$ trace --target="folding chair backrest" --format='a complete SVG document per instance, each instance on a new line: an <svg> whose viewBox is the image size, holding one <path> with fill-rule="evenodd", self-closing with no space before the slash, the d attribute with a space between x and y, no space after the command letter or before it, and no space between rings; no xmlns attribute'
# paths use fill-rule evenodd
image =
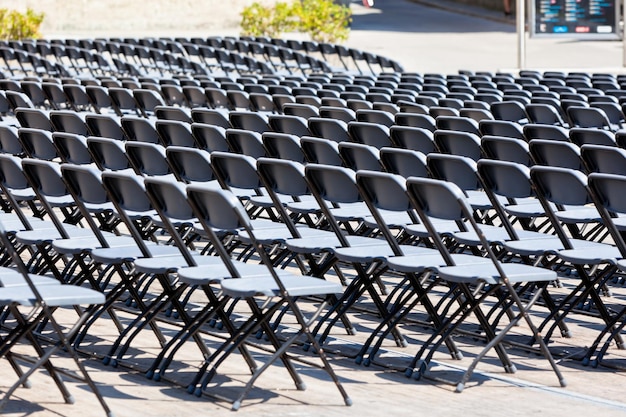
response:
<svg viewBox="0 0 626 417"><path fill-rule="evenodd" d="M210 154L203 150L192 148L172 146L166 148L166 156L170 166L178 180L188 183L197 183L214 181L215 177L211 165Z"/></svg>
<svg viewBox="0 0 626 417"><path fill-rule="evenodd" d="M428 154L437 150L434 140L433 131L417 127L393 125L390 129L390 137L391 141L395 147L413 150Z"/></svg>
<svg viewBox="0 0 626 417"><path fill-rule="evenodd" d="M486 135L481 138L481 146L484 156L491 159L514 162L529 166L532 164L528 143L524 140L512 138Z"/></svg>
<svg viewBox="0 0 626 417"><path fill-rule="evenodd" d="M353 203L362 201L356 185L356 177L355 172L349 169L341 167L315 164L309 164L305 166L305 175L309 182L312 191L316 196L324 200L334 203Z"/></svg>
<svg viewBox="0 0 626 417"><path fill-rule="evenodd" d="M408 149L390 148L385 148L380 149L380 162L386 172L397 174L403 177L407 178L411 176L424 177L430 176L427 166L426 156L421 152Z"/></svg>
<svg viewBox="0 0 626 417"><path fill-rule="evenodd" d="M585 164L587 172L592 172L622 175L626 175L626 150L617 147L600 145L586 144L580 148L582 158Z"/></svg>
<svg viewBox="0 0 626 417"><path fill-rule="evenodd" d="M300 143L304 154L307 161L311 163L340 166L343 162L339 154L338 143L332 140L312 137L302 137Z"/></svg>
<svg viewBox="0 0 626 417"><path fill-rule="evenodd" d="M226 129L220 126L216 126L211 124L199 123L191 123L191 131L196 143L196 147L206 150L210 152L215 151L229 151L230 149L226 140L225 131Z"/></svg>
<svg viewBox="0 0 626 417"><path fill-rule="evenodd" d="M58 156L57 150L54 146L51 132L45 130L28 128L18 128L18 137L24 151L29 157L44 160L55 160Z"/></svg>
<svg viewBox="0 0 626 417"><path fill-rule="evenodd" d="M189 123L175 120L157 120L155 123L155 127L160 139L160 143L164 146L168 146L172 145L179 146L194 147L196 143L192 134Z"/></svg>
<svg viewBox="0 0 626 417"><path fill-rule="evenodd" d="M586 175L579 171L565 168L542 166L535 165L531 169L531 179L536 188L538 195L555 204L560 205L584 206L593 202L591 197L588 192Z"/></svg>
<svg viewBox="0 0 626 417"><path fill-rule="evenodd" d="M168 164L164 147L156 144L129 141L125 143L126 154L135 172L140 175L153 176L159 176L171 174L171 168Z"/></svg>
<svg viewBox="0 0 626 417"><path fill-rule="evenodd" d="M211 155L211 163L216 177L223 188L228 189L237 188L249 190L253 190L258 193L262 187L262 184L256 170L256 160L248 156L224 152L213 152Z"/></svg>
<svg viewBox="0 0 626 417"><path fill-rule="evenodd" d="M290 160L295 162L304 163L306 160L300 144L300 137L291 134L271 132L265 132L262 136L262 140L268 157Z"/></svg>
<svg viewBox="0 0 626 417"><path fill-rule="evenodd" d="M87 147L95 163L102 170L125 170L130 168L130 162L126 156L126 152L124 146L124 142L114 139L94 137L87 137Z"/></svg>
<svg viewBox="0 0 626 417"><path fill-rule="evenodd" d="M427 156L428 166L430 171L434 178L452 182L463 190L476 190L482 188L476 174L476 162L469 158L461 156L441 154L432 153Z"/></svg>
<svg viewBox="0 0 626 417"><path fill-rule="evenodd" d="M54 132L52 135L53 143L57 151L63 162L81 165L82 164L89 164L93 163L93 159L87 148L87 142L85 136L67 133Z"/></svg>
<svg viewBox="0 0 626 417"><path fill-rule="evenodd" d="M578 146L569 142L554 141L548 140L534 139L529 142L529 149L535 163L540 165L553 166L578 170L584 170L584 166L581 158L580 151Z"/></svg>
<svg viewBox="0 0 626 417"><path fill-rule="evenodd" d="M343 161L345 166L355 171L363 169L368 170L381 171L382 167L380 163L379 150L375 147L359 143L343 142L338 145L339 149L339 153Z"/></svg>
<svg viewBox="0 0 626 417"><path fill-rule="evenodd" d="M260 133L254 131L239 129L226 129L225 133L226 139L232 152L250 156L256 159L257 158L266 156L266 152L262 141L262 137Z"/></svg>

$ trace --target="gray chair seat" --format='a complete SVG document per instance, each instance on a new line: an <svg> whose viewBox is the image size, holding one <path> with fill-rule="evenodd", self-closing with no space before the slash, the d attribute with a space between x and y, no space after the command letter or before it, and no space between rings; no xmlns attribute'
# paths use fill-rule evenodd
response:
<svg viewBox="0 0 626 417"><path fill-rule="evenodd" d="M105 264L116 264L135 261L133 260L145 256L135 244L134 246L121 247L99 248L92 250L90 254L91 257L95 262ZM176 247L165 245L157 245L151 242L146 242L151 255L155 258L165 256L175 256L180 254L180 252Z"/></svg>
<svg viewBox="0 0 626 417"><path fill-rule="evenodd" d="M475 265L464 265L445 267L439 269L439 274L440 278L450 282L463 283L474 283L482 281L488 284L495 285L500 284L501 276L493 263L489 264L482 263ZM501 263L500 265L505 275L511 283L533 282L544 281L551 281L557 278L556 272L551 270L523 264L511 263Z"/></svg>
<svg viewBox="0 0 626 417"><path fill-rule="evenodd" d="M433 249L433 254L425 254L405 256L396 256L388 258L387 265L390 269L400 272L407 273L420 273L426 270L438 271L440 267L448 266L439 251ZM491 263L491 259L483 258L471 255L461 254L452 254L452 258L457 266L480 263Z"/></svg>
<svg viewBox="0 0 626 417"><path fill-rule="evenodd" d="M182 255L173 255L167 256L145 258L139 258L134 261L135 269L138 272L149 274L162 274L175 272L180 268L188 265L185 259ZM204 256L195 254L193 258L197 265L204 265L208 266L221 265L221 261L219 258L211 256Z"/></svg>
<svg viewBox="0 0 626 417"><path fill-rule="evenodd" d="M555 253L564 249L563 243L561 241L558 237L555 236L551 238L533 239L527 239L503 242L504 248L513 253L523 256L540 256L547 253ZM577 249L593 248L599 245L604 246L604 244L596 242L576 239L570 239L570 243Z"/></svg>
<svg viewBox="0 0 626 417"><path fill-rule="evenodd" d="M224 294L234 298L237 297L243 297L266 296L271 297L281 295L280 290L274 278L270 276L261 277L230 279L223 280L221 286ZM279 279L291 297L315 295L338 294L342 292L342 288L340 284L334 283L318 278L294 275L280 275Z"/></svg>
<svg viewBox="0 0 626 417"><path fill-rule="evenodd" d="M313 239L305 237L294 239L290 239L285 242L287 249L292 252L299 253L310 253L333 252L342 246L336 235L329 233L329 235L324 237L317 237ZM383 241L367 237L349 235L345 237L350 247L356 247L372 245L378 245Z"/></svg>
<svg viewBox="0 0 626 417"><path fill-rule="evenodd" d="M58 239L53 241L52 245L57 252L64 254L76 254L87 251L91 251L94 249L101 248L102 246L99 240L94 236L87 236L85 237L66 239ZM119 247L128 248L136 245L134 239L128 236L113 236L106 239L110 247Z"/></svg>
<svg viewBox="0 0 626 417"><path fill-rule="evenodd" d="M214 265L206 265L191 267L181 267L177 272L179 280L190 285L203 285L220 283L225 279L238 279L233 277L224 264L221 265L218 264ZM234 261L237 267L237 272L243 276L248 277L260 277L267 276L268 271L266 266L258 264L249 264ZM284 270L276 270L279 275L288 274L292 274Z"/></svg>
<svg viewBox="0 0 626 417"><path fill-rule="evenodd" d="M339 260L352 263L367 263L378 262L385 263L390 256L394 256L394 252L387 242L381 240L380 245L373 245L353 247L335 249L335 254ZM401 249L406 256L410 255L431 254L433 249L423 247L408 245L400 245Z"/></svg>
<svg viewBox="0 0 626 417"><path fill-rule="evenodd" d="M559 251L557 255L562 259L573 264L584 264L593 265L602 264L608 262L615 263L617 259L621 259L622 255L617 247L608 244L598 245L599 246L580 248L582 249L571 249Z"/></svg>

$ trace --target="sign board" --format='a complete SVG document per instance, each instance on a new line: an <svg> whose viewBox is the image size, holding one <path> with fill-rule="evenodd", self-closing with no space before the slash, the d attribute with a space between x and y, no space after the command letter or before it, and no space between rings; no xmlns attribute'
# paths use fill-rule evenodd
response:
<svg viewBox="0 0 626 417"><path fill-rule="evenodd" d="M531 24L530 36L541 37L553 37L599 39L619 39L620 35L619 20L620 22L619 8L620 0L531 0L532 4L531 11Z"/></svg>

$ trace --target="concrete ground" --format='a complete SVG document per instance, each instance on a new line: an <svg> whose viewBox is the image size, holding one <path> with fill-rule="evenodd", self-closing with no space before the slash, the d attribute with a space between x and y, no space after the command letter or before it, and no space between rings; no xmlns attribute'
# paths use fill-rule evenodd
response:
<svg viewBox="0 0 626 417"><path fill-rule="evenodd" d="M351 356L374 321L365 314L355 313L354 319L362 331L352 338L337 330L329 347L332 363L355 404L348 409L332 384L327 381L322 372L300 363L308 388L305 392L296 391L282 368L278 366L269 369L238 413L242 415L267 416L344 416L377 417L382 415L413 414L428 416L563 416L601 415L605 417L626 415L623 389L626 373L610 366L585 367L576 359L593 338L595 323L581 316L573 321L575 339L556 338L553 345L558 352L558 365L568 381L567 388L562 388L542 357L517 349L509 351L519 370L513 375L504 373L492 354L481 364L463 394L454 393L454 387L439 380L410 380L400 371L415 352L426 332L418 326L407 326L404 330L411 343L408 348L398 348L387 342L380 362L367 367L355 364ZM366 9L354 2L355 15L351 37L346 45L386 55L401 62L408 71L453 73L461 69L497 71L516 69L516 37L513 24L493 12L471 8L443 0L427 0L439 7L430 7L425 0L378 0L374 8ZM245 383L247 375L235 358L224 366L215 385L201 398L194 397L171 381L156 382L145 378L142 372L125 366L132 364L144 365L156 348L151 337L139 338L138 348L129 361L116 368L104 365L97 359L85 360L91 375L97 381L116 416L232 416L228 402L208 394L230 396ZM615 41L584 42L571 40L533 39L528 42L527 66L532 68L601 71L622 71L622 43ZM48 376L38 372L32 379L33 389L19 389L2 411L3 415L12 417L97 416L104 415L95 398L83 384L70 381L68 386L77 399L74 405L65 405ZM467 358L454 362L444 353L436 354L432 375L455 380L481 347L473 341L459 339ZM167 377L184 384L202 361L198 352L192 348L181 355L184 360ZM114 336L110 323L105 321L93 331L103 340L92 340L87 348L99 353ZM16 379L14 374L6 364L0 368L0 393ZM624 365L624 354L612 346L607 364ZM207 34L237 34L236 28L224 28ZM67 359L60 358L56 363L69 369L75 369ZM614 296L623 300L623 290L618 287ZM192 33L183 29L162 34ZM107 31L108 36L120 36L124 33ZM306 356L307 361L315 361L314 357ZM142 32L146 36L159 34Z"/></svg>

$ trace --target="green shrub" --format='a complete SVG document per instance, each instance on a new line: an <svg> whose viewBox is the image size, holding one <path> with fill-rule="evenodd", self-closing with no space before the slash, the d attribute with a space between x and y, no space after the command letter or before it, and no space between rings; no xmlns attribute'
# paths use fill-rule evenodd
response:
<svg viewBox="0 0 626 417"><path fill-rule="evenodd" d="M296 12L299 18L299 31L309 34L312 40L319 42L327 42L334 43L347 40L349 33L349 26L351 19L351 11L349 8L336 3L332 0L302 0L296 8Z"/></svg>
<svg viewBox="0 0 626 417"><path fill-rule="evenodd" d="M296 26L293 11L293 7L290 3L282 2L278 2L272 7L263 6L262 4L256 2L243 10L242 15L242 22L241 20L242 35L249 36L266 36L275 37L280 35L280 33L295 30Z"/></svg>
<svg viewBox="0 0 626 417"><path fill-rule="evenodd" d="M0 9L0 38L5 40L14 39L38 38L42 36L39 32L39 28L44 18L44 13L37 13L29 7L24 14L14 10L4 9Z"/></svg>
<svg viewBox="0 0 626 417"><path fill-rule="evenodd" d="M247 36L262 36L277 37L286 32L297 31L308 34L312 40L320 42L338 42L346 40L349 34L349 25L351 21L351 12L350 8L336 3L332 0L301 0L289 2L277 2L272 6L265 6L257 2L243 10L241 23L242 35Z"/></svg>

